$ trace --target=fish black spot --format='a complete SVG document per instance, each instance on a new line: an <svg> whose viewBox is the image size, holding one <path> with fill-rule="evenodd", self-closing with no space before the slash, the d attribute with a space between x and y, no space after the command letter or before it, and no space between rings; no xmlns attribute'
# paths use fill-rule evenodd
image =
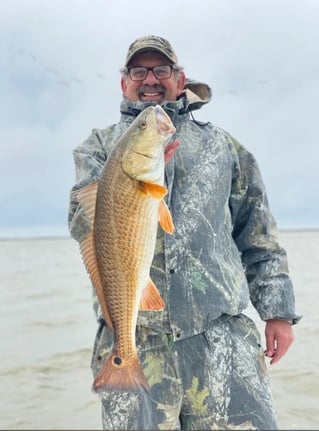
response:
<svg viewBox="0 0 319 431"><path fill-rule="evenodd" d="M120 365L122 364L122 359L119 357L115 357L113 361L115 363L113 364Z"/></svg>

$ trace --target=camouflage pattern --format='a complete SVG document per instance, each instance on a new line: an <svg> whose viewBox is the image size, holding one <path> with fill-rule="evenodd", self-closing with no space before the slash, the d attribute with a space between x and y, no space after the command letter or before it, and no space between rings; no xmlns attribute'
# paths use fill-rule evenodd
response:
<svg viewBox="0 0 319 431"><path fill-rule="evenodd" d="M251 299L262 320L277 318L295 323L299 318L295 313L293 288L289 277L285 250L279 245L276 224L270 211L262 178L255 159L250 152L225 131L211 124L192 120L188 110L199 108L198 98L190 94L196 86L193 82L184 97L175 102L167 102L163 107L172 119L176 130L175 137L182 143L166 166L165 181L169 191L166 199L176 227L172 236L166 234L159 228L155 256L150 274L166 304L164 311L141 311L138 317L137 342L146 376L150 376L152 387L151 395L103 393L103 421L105 429L185 429L237 429L272 429L276 428L266 370L258 334L254 325L242 314ZM89 230L89 225L81 208L74 197L75 191L87 184L98 179L110 149L134 119L149 103L131 102L124 98L121 107L121 122L102 130L95 129L87 140L75 149L76 183L71 192L69 223L71 235L81 242ZM109 348L111 340L103 324L98 334L92 365L95 374ZM103 321L100 308L93 291L94 305L98 321Z"/></svg>
<svg viewBox="0 0 319 431"><path fill-rule="evenodd" d="M130 45L128 51L125 62L125 66L128 66L132 58L139 53L146 51L154 51L158 52L163 55L174 64L178 63L177 57L172 47L169 42L165 39L161 37L153 35L147 35L149 36L144 36L137 39Z"/></svg>
<svg viewBox="0 0 319 431"><path fill-rule="evenodd" d="M146 378L151 386L151 392L147 393L143 391L131 393L110 391L101 393L103 430L154 430L158 429L175 430L181 429L194 430L277 429L275 413L273 409L268 376L259 334L253 322L244 315L232 316L224 315L214 321L204 333L175 342L171 334L157 331L143 327L137 327L137 343ZM95 343L92 365L94 376L98 373L112 345L112 334L105 325L101 324Z"/></svg>

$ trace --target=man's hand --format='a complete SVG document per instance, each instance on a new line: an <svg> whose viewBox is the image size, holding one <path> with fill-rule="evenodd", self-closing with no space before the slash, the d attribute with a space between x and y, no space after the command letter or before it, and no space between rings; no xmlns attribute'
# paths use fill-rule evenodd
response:
<svg viewBox="0 0 319 431"><path fill-rule="evenodd" d="M271 319L266 322L265 332L266 340L266 347L265 356L272 358L270 362L271 365L279 361L285 354L294 340L294 335L290 323L286 321L282 320L275 319Z"/></svg>
<svg viewBox="0 0 319 431"><path fill-rule="evenodd" d="M176 148L180 145L180 141L179 140L175 140L170 144L169 144L166 146L164 155L165 157L165 163L167 163L173 156Z"/></svg>

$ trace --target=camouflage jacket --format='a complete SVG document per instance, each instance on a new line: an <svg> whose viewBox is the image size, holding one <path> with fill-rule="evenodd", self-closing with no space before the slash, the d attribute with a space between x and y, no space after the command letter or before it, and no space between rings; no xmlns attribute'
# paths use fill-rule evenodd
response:
<svg viewBox="0 0 319 431"><path fill-rule="evenodd" d="M259 169L253 155L224 130L209 123L202 123L193 120L190 111L199 108L211 98L209 86L188 81L183 97L174 102L167 102L163 107L170 116L176 128L174 138L179 140L180 144L173 158L166 164L165 181L169 191L167 201L174 221L175 231L173 235L168 235L159 228L155 255L150 275L159 290L166 304L165 311L139 311L138 324L169 332L178 340L204 331L213 320L224 314L235 315L240 313L247 307L250 300L263 320L278 318L295 322L299 318L295 315L293 286L289 277L285 250L279 245L276 224L269 208L265 189ZM110 149L127 128L138 113L149 104L138 102L131 102L124 98L121 107L121 121L105 129L94 129L88 139L73 150L76 172L76 183L72 189L69 211L69 227L72 237L81 242L88 233L88 223L82 209L74 197L74 192L83 186L98 179ZM94 294L97 317L101 319L101 312Z"/></svg>

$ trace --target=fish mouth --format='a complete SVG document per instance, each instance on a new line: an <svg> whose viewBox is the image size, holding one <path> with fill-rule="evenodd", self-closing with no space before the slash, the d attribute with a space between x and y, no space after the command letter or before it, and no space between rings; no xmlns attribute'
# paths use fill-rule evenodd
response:
<svg viewBox="0 0 319 431"><path fill-rule="evenodd" d="M157 122L158 133L163 136L168 138L169 137L176 132L176 130L170 118L164 110L158 105L156 105L154 109L155 109L155 113Z"/></svg>

